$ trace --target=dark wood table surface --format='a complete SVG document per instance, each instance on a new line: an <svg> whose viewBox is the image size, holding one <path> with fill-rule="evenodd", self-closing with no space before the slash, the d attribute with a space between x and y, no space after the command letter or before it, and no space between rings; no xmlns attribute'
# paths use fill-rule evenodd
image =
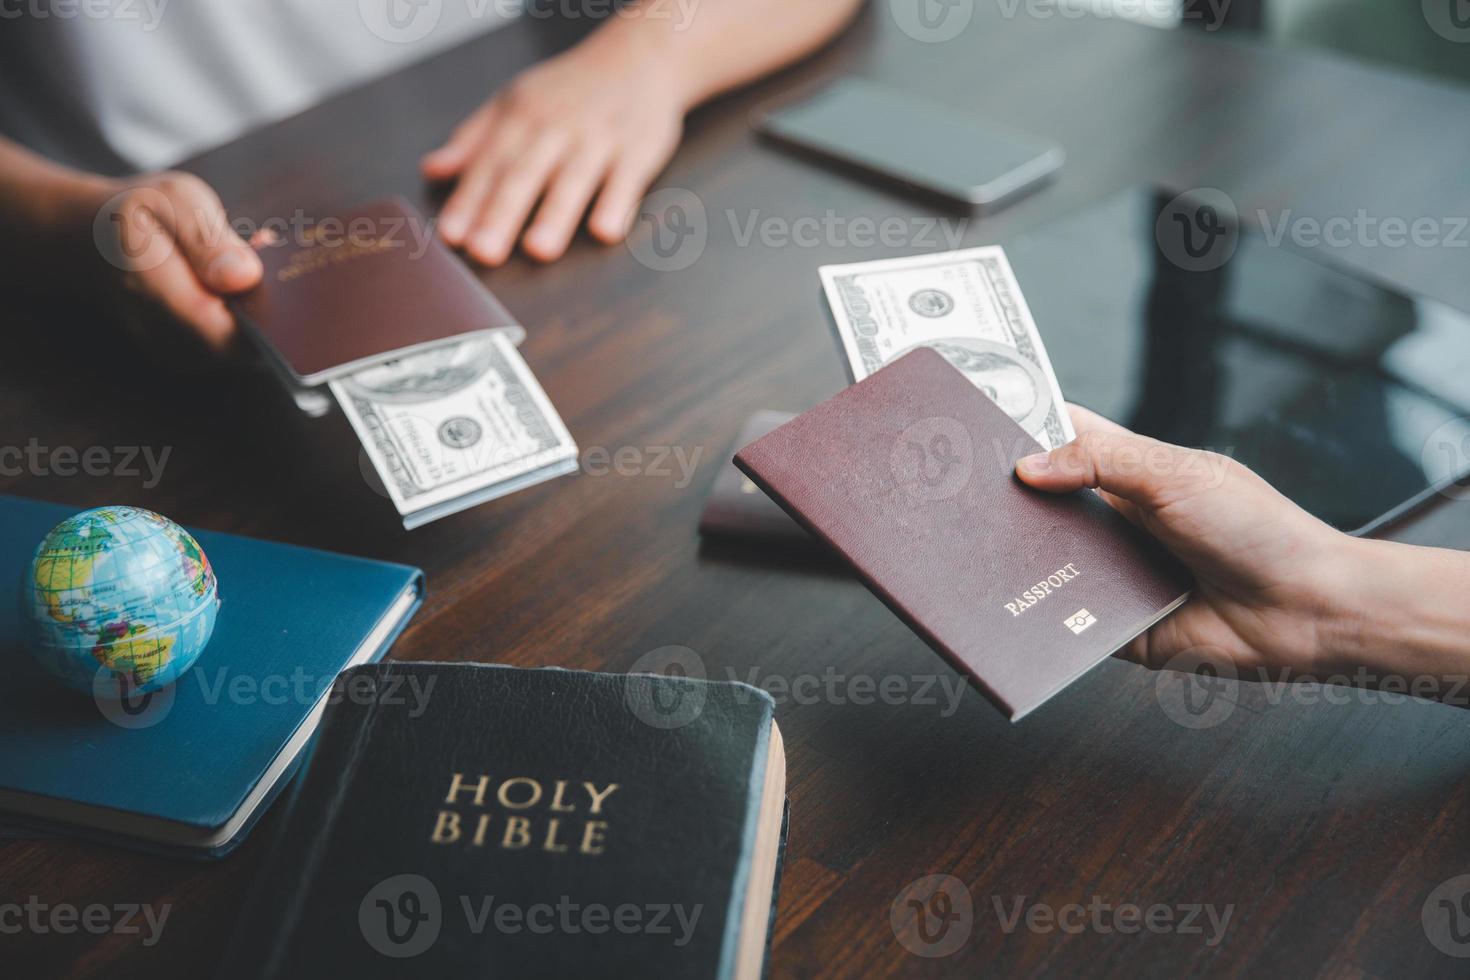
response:
<svg viewBox="0 0 1470 980"><path fill-rule="evenodd" d="M898 30L884 2L817 58L700 111L659 186L692 191L708 214L708 246L688 269L654 272L627 249L582 242L551 268L519 259L481 276L528 327L523 351L584 450L639 451L648 472L564 478L409 533L361 475L358 444L342 416L301 417L259 366L181 371L96 339L83 356L79 318L57 306L12 314L0 391L0 444L171 447L164 479L149 489L137 477L6 477L0 490L86 506L131 502L197 525L419 565L428 572L428 600L392 656L620 670L668 644L696 650L711 675L778 685L805 676L956 682L956 676L856 582L823 564L701 544L695 525L707 491L746 414L761 408L801 410L842 388L846 376L824 316L817 266L924 250L826 241L809 247L741 241L750 219L939 217L930 206L821 169L759 143L746 122L751 109L842 73L872 77L1060 141L1070 159L1055 185L965 229L964 245L996 241L1132 184L1225 188L1245 211L1449 217L1470 214L1470 91L1200 32L1164 31L1104 20L1015 15L984 3L959 39L927 45ZM1175 975L1463 975L1466 967L1428 942L1420 911L1437 884L1470 870L1470 713L1430 703L1275 703L1251 686L1224 722L1198 731L1175 724L1162 708L1152 673L1110 662L1022 724L1012 727L973 690L957 703L852 703L849 698L786 699L777 712L789 755L790 845L774 940L773 976ZM540 25L525 21L189 162L241 216L311 214L396 191L434 213L415 161L494 86L560 43ZM34 976L198 976L214 969L270 832L269 820L235 856L215 866L179 863L67 840L0 841L0 900L172 904L163 940L147 949L136 936L0 935L0 972ZM1221 942L1204 933L1005 931L1002 919L1020 895L1029 904L1213 905L1231 916ZM956 876L973 897L958 949L945 958L910 953L890 926L890 906L909 882L935 873ZM1329 256L1405 287L1470 309L1464 249L1358 246ZM1413 541L1470 547L1470 507L1446 503L1398 530ZM699 462L688 484L649 463L674 448ZM1062 373L1086 369L1053 350Z"/></svg>

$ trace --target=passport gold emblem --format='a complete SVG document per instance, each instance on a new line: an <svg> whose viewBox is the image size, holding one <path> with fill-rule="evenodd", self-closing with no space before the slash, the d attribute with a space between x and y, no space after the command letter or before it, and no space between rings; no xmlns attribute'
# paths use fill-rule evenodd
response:
<svg viewBox="0 0 1470 980"><path fill-rule="evenodd" d="M1065 625L1075 634L1080 634L1097 622L1097 618L1085 608L1079 610L1065 620Z"/></svg>

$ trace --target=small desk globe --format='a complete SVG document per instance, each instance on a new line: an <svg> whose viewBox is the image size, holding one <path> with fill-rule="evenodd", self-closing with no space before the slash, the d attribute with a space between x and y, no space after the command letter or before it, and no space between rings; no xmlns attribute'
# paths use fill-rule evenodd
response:
<svg viewBox="0 0 1470 980"><path fill-rule="evenodd" d="M212 637L220 601L214 571L196 540L180 526L149 510L114 505L83 512L57 525L40 543L21 583L21 611L29 651L47 675L74 691L92 696L109 691L126 693L155 691L174 682L194 665Z"/></svg>

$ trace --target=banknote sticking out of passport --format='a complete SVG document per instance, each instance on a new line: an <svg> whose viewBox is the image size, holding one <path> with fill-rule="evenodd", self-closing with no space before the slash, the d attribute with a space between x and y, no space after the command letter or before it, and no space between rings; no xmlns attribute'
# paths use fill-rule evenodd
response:
<svg viewBox="0 0 1470 980"><path fill-rule="evenodd" d="M578 448L517 347L526 334L510 313L437 238L434 227L401 198L391 198L325 216L252 241L265 266L262 284L233 302L234 311L300 409L312 417L328 414L334 397L354 429L381 487L410 529L577 469Z"/></svg>
<svg viewBox="0 0 1470 980"><path fill-rule="evenodd" d="M282 230L267 228L252 242L265 268L261 284L233 302L241 323L296 387L312 388L394 357L403 357L474 333L501 330L517 343L525 336L509 312L438 239L433 226L405 200L395 197L324 215Z"/></svg>
<svg viewBox="0 0 1470 980"><path fill-rule="evenodd" d="M1026 487L1013 474L1018 458L1042 450L1039 441L936 350L921 346L739 451L734 462L761 489L848 562L871 590L921 638L973 681L1013 722L1022 718L1181 605L1189 597L1190 576L1172 557L1090 490L1055 496Z"/></svg>

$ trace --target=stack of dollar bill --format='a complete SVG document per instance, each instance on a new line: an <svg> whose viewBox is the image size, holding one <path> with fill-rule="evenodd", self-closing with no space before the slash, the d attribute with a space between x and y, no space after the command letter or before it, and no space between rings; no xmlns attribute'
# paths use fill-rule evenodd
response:
<svg viewBox="0 0 1470 980"><path fill-rule="evenodd" d="M510 333L503 330L472 335L455 343L387 361L330 382L330 388L360 440L366 455L408 530L578 469L578 449L565 425L515 346ZM305 411L312 411L302 396L323 396L310 390L296 393L297 403Z"/></svg>
<svg viewBox="0 0 1470 980"><path fill-rule="evenodd" d="M822 267L819 271L854 381L862 380L888 363L919 346L933 347L991 398L1048 450L1064 444L1076 437L1052 365L1004 251L999 247L983 247L937 254Z"/></svg>

